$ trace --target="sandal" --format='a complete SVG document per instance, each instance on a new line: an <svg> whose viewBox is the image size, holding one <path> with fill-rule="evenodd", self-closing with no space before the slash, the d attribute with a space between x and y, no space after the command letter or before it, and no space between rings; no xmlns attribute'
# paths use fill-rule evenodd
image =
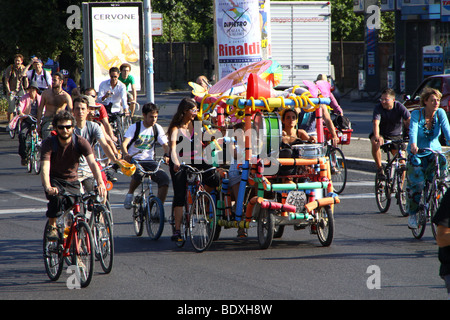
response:
<svg viewBox="0 0 450 320"><path fill-rule="evenodd" d="M138 56L132 45L131 39L130 38L128 34L124 33L122 35L121 44L122 54L126 55L125 56L125 60L132 63L138 61Z"/></svg>

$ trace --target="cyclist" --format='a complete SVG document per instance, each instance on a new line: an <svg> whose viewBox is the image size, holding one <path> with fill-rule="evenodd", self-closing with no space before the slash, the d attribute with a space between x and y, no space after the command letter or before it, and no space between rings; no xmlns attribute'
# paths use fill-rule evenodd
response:
<svg viewBox="0 0 450 320"><path fill-rule="evenodd" d="M109 137L113 142L117 142L117 137L114 136L113 130L109 121L108 114L103 104L96 102L95 105L90 104L89 106L88 106L91 112L92 120L96 121L102 124L104 129ZM86 88L84 94L93 98L95 99L93 100L97 100L97 93L95 89L93 88Z"/></svg>
<svg viewBox="0 0 450 320"><path fill-rule="evenodd" d="M194 122L197 118L197 103L191 98L184 98L180 103L176 112L169 126L168 130L170 153L169 169L172 180L174 195L173 203L174 221L175 225L174 232L171 239L178 242L181 238L180 228L183 215L183 209L185 202L187 175L184 171L176 174L179 170L180 166L183 161L194 167L203 170L212 167L204 162L202 156L196 152L197 147L194 132ZM202 180L206 191L211 191L219 185L219 177L213 170L203 175ZM186 154L186 150L190 150L190 154ZM180 149L184 151L179 154ZM198 164L195 162L201 162Z"/></svg>
<svg viewBox="0 0 450 320"><path fill-rule="evenodd" d="M137 99L137 93L135 85L135 81L134 77L130 74L131 70L131 65L127 63L123 63L120 67L120 72L119 81L120 81L125 84L127 92L127 100L130 104L130 115L132 116L134 115L136 99ZM131 89L131 92L127 90L129 90L129 85Z"/></svg>
<svg viewBox="0 0 450 320"><path fill-rule="evenodd" d="M441 264L439 274L444 280L446 284L448 294L450 300L450 191L447 191L444 196L436 213L433 218L432 222L437 225L436 241L439 248L438 251L438 258Z"/></svg>
<svg viewBox="0 0 450 320"><path fill-rule="evenodd" d="M19 143L19 147L18 152L21 158L21 165L27 165L27 161L26 142L26 137L30 129L34 122L26 115L30 115L36 118L37 114L37 109L40 103L41 97L38 93L38 86L36 82L32 81L27 89L28 93L21 97L19 104L18 112L18 116L22 119L20 123Z"/></svg>
<svg viewBox="0 0 450 320"><path fill-rule="evenodd" d="M22 96L27 86L28 82L26 75L27 67L23 66L23 61L24 57L20 54L16 54L14 57L14 64L10 65L5 71L5 88L8 101L8 108L7 112L8 122L10 122L13 118L13 113L16 107L15 100L14 96Z"/></svg>
<svg viewBox="0 0 450 320"><path fill-rule="evenodd" d="M124 84L118 80L120 72L117 67L111 67L109 73L110 79L104 81L100 83L99 87L98 96L98 102L104 104L106 108L109 113L115 113L120 112L123 108L123 111L128 115L128 108L127 101L126 88Z"/></svg>
<svg viewBox="0 0 450 320"><path fill-rule="evenodd" d="M72 99L69 94L62 89L63 79L64 78L62 74L57 71L52 77L52 86L48 89L43 92L42 95L40 104L38 108L37 119L37 127L38 131L43 139L47 138L52 130L51 125L53 117L56 113L65 109L72 112Z"/></svg>
<svg viewBox="0 0 450 320"><path fill-rule="evenodd" d="M147 103L142 107L143 120L130 126L124 135L124 139L122 147L124 159L131 163L133 159L141 161L140 164L146 171L151 171L155 169L158 164L154 161L155 147L157 141L164 149L166 161L167 163L169 154L168 140L161 125L157 124L158 113L158 109L156 105L152 103ZM164 171L160 170L151 175L151 179L158 184L158 198L164 203L167 195L169 183L169 177ZM134 192L141 182L143 177L142 173L137 169L130 182L129 189L124 202L125 209L131 209Z"/></svg>
<svg viewBox="0 0 450 320"><path fill-rule="evenodd" d="M88 105L96 102L92 97L79 96L73 100L73 112L76 121L76 125L74 129L74 133L86 139L90 144L92 148L96 142L98 142L106 156L113 162L117 160L116 156L108 144L101 128L96 122L87 121L88 113L89 115ZM83 155L80 159L78 171L79 180L83 185L85 191L89 192L94 189L94 184L93 177L87 169L88 165L84 156Z"/></svg>
<svg viewBox="0 0 450 320"><path fill-rule="evenodd" d="M52 124L56 130L56 136L51 136L43 141L41 151L41 179L48 202L46 215L48 218L48 226L47 235L49 239L57 239L58 235L56 224L57 216L63 203L66 208L70 207L71 203L66 203L58 194L65 190L73 194L78 194L80 189L77 172L80 156L85 156L88 164L97 182L99 194L102 198L106 196L106 189L99 169L92 153L92 150L87 140L74 134L73 131L75 121L73 115L68 111L61 111L54 116Z"/></svg>
<svg viewBox="0 0 450 320"><path fill-rule="evenodd" d="M419 149L429 148L435 151L441 151L441 146L439 139L442 130L447 140L447 144L450 139L450 127L448 119L444 110L439 107L442 95L438 90L431 88L425 88L420 97L420 109L414 110L411 114L411 119L409 137L409 142L407 150L409 155L407 165L407 211L409 215L408 222L409 228L414 229L418 227L417 218L417 214L425 182L425 179L431 180L434 173L434 154L430 154L422 157L417 156ZM445 174L447 169L447 162L444 155L439 155L440 173Z"/></svg>
<svg viewBox="0 0 450 320"><path fill-rule="evenodd" d="M372 147L372 153L377 169L377 174L380 179L385 179L384 172L382 166L382 160L380 146L383 145L385 140L400 140L402 137L402 119L406 129L409 125L411 115L404 105L397 101L395 101L395 91L389 88L383 91L380 99L380 103L375 106L372 120L373 130L369 137ZM396 145L391 150L392 154L397 154Z"/></svg>

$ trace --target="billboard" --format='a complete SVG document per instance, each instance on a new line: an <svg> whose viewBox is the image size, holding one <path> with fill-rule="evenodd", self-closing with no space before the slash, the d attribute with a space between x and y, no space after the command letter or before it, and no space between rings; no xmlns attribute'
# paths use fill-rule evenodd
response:
<svg viewBox="0 0 450 320"><path fill-rule="evenodd" d="M261 16L259 10L259 0L215 0L215 12L218 65L218 75L219 79L240 68L255 62L262 60L261 39Z"/></svg>
<svg viewBox="0 0 450 320"><path fill-rule="evenodd" d="M98 90L100 82L109 79L109 69L112 67L118 67L125 62L131 65L131 74L135 80L135 84L138 94L145 94L145 62L143 56L144 51L143 34L143 20L142 15L143 7L141 2L116 2L112 3L106 2L98 2L94 3L83 3L83 16L89 19L83 19L85 58L85 87L90 86Z"/></svg>

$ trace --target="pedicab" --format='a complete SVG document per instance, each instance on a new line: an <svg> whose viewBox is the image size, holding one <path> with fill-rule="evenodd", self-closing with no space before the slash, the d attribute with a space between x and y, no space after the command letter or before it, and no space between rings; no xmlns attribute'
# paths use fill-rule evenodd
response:
<svg viewBox="0 0 450 320"><path fill-rule="evenodd" d="M200 103L199 120L207 119L211 112L217 108L217 126L224 127L224 114L245 122L245 159L241 165L242 171L235 211L232 212L231 200L227 174L223 175L216 208L218 227L233 228L248 228L256 226L259 246L263 249L270 247L273 239L282 235L285 226L291 225L296 230L309 228L311 234L316 234L322 246L328 246L332 243L334 232L334 205L340 202L338 196L333 191L329 159L325 156L326 148L324 136L321 104L330 105L330 98L314 98L308 90L299 96L291 94L287 99L282 95L273 98L270 89L265 88L265 83L256 73L248 75L246 97L240 96L210 94L206 93L195 98ZM282 133L281 122L279 112L291 108L301 108L308 112L316 112L317 144L302 144L294 146L299 156L292 158L279 158L278 154ZM291 169L289 173L285 175L274 172L273 167ZM247 134L249 129L254 134Z"/></svg>

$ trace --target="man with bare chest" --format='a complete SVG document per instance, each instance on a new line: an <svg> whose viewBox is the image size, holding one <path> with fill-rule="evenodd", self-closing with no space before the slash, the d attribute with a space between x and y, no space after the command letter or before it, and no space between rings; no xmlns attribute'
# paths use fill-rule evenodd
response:
<svg viewBox="0 0 450 320"><path fill-rule="evenodd" d="M68 93L64 91L62 87L64 79L63 75L58 72L52 75L52 88L46 90L42 93L41 102L38 108L37 120L38 126L37 128L39 133L41 134L41 138L44 139L48 137L53 129L52 124L52 120L55 114L62 110L66 110L72 112L72 101L71 97Z"/></svg>

